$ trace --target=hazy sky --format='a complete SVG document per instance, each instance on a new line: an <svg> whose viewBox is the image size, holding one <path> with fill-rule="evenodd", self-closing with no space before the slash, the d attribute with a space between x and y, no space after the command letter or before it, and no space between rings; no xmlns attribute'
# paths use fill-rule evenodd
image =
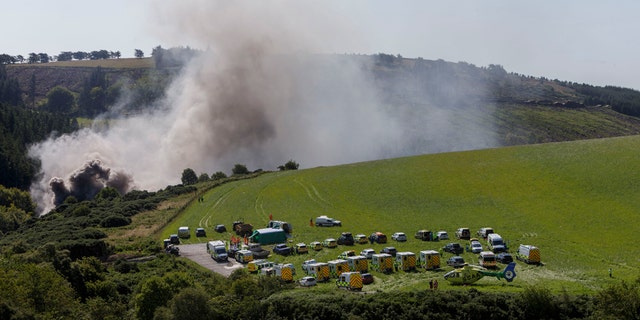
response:
<svg viewBox="0 0 640 320"><path fill-rule="evenodd" d="M335 19L334 37L326 37L326 44L319 50L331 53L387 53L433 60L464 61L480 66L499 63L511 72L598 85L613 85L640 89L640 42L634 38L640 28L640 0L604 1L579 0L565 1L480 1L476 0L444 1L428 1L324 0L320 1L289 1L294 5L308 5L310 9L318 12L318 19ZM62 51L90 51L103 49L121 52L123 57L132 57L135 49L142 49L148 57L153 47L189 46L201 49L215 47L215 43L203 43L175 33L171 13L163 9L168 3L179 4L187 11L197 11L204 1L135 0L87 1L63 0L54 1L32 0L27 3L1 0L0 25L3 31L0 43L0 53L28 56L31 52L56 55ZM299 21L283 14L282 20L292 20L291 27L308 29L311 39L319 30L314 27L314 20ZM260 17L241 17L245 19L260 19ZM225 1L232 6L235 1Z"/></svg>

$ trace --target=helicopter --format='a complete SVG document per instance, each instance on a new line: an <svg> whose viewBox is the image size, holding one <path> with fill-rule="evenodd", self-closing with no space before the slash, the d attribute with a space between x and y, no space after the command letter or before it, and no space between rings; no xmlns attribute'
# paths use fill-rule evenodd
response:
<svg viewBox="0 0 640 320"><path fill-rule="evenodd" d="M445 280L457 285L464 285L471 284L486 276L495 276L499 280L503 278L510 282L516 277L515 269L516 263L511 261L503 271L490 271L483 267L465 264L463 267L450 271L444 275Z"/></svg>

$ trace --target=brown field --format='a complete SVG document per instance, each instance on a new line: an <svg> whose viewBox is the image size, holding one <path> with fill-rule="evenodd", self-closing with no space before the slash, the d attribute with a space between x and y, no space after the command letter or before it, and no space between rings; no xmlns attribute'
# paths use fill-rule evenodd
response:
<svg viewBox="0 0 640 320"><path fill-rule="evenodd" d="M99 66L103 68L133 69L140 68L151 68L155 67L154 58L148 57L146 58L132 58L110 59L101 60L61 61L52 62L40 64L14 64L9 66L14 67L27 66L30 67L97 67Z"/></svg>

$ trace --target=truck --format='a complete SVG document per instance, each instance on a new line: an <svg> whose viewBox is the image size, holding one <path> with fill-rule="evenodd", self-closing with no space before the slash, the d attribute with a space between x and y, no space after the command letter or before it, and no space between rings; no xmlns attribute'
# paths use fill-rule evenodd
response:
<svg viewBox="0 0 640 320"><path fill-rule="evenodd" d="M418 265L426 270L435 270L440 268L440 263L441 257L439 252L434 250L424 250L419 252L418 261Z"/></svg>
<svg viewBox="0 0 640 320"><path fill-rule="evenodd" d="M329 261L328 260L329 272L330 277L337 278L344 272L346 272L350 271L348 263L348 261L343 259L339 259L335 260Z"/></svg>
<svg viewBox="0 0 640 320"><path fill-rule="evenodd" d="M380 272L385 273L389 273L393 272L393 258L390 254L383 253L379 254L373 254L371 260L371 269Z"/></svg>
<svg viewBox="0 0 640 320"><path fill-rule="evenodd" d="M350 256L346 258L347 262L348 262L349 270L365 273L368 271L368 260L366 257L359 255L355 256Z"/></svg>
<svg viewBox="0 0 640 320"><path fill-rule="evenodd" d="M518 251L516 254L516 259L523 261L528 264L540 264L541 260L541 257L539 248L532 245L528 245L520 244Z"/></svg>
<svg viewBox="0 0 640 320"><path fill-rule="evenodd" d="M282 243L286 242L287 236L283 229L264 228L262 229L257 229L248 237L251 242L258 243L262 245Z"/></svg>
<svg viewBox="0 0 640 320"><path fill-rule="evenodd" d="M240 250L235 253L235 258L237 262L244 264L251 262L253 259L253 255L252 251L244 249L242 250Z"/></svg>
<svg viewBox="0 0 640 320"><path fill-rule="evenodd" d="M478 260L480 266L481 266L488 269L495 268L497 267L497 263L496 256L493 252L489 251L482 251L484 252L480 252Z"/></svg>
<svg viewBox="0 0 640 320"><path fill-rule="evenodd" d="M295 269L293 265L293 264L288 263L286 264L278 264L273 267L275 271L275 276L279 279L286 282L292 282L293 280L293 276L295 273Z"/></svg>
<svg viewBox="0 0 640 320"><path fill-rule="evenodd" d="M409 271L415 271L416 269L416 257L415 253L411 252L398 252L396 255L395 266L396 270L401 270L406 272Z"/></svg>
<svg viewBox="0 0 640 320"><path fill-rule="evenodd" d="M209 241L207 244L207 251L211 256L212 259L219 262L224 261L228 261L228 255L225 242L224 242L220 240L215 240L217 241Z"/></svg>
<svg viewBox="0 0 640 320"><path fill-rule="evenodd" d="M336 281L337 288L340 288L350 290L358 291L362 290L363 284L361 273L357 272L345 272L340 275Z"/></svg>
<svg viewBox="0 0 640 320"><path fill-rule="evenodd" d="M309 275L314 277L319 282L325 282L329 280L330 279L329 266L327 263L319 262L317 263L308 265L307 269L309 270L308 273Z"/></svg>

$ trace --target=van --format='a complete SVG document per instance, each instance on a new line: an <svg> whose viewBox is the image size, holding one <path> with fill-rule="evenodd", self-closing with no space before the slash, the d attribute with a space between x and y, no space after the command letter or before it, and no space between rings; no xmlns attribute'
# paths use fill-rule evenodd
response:
<svg viewBox="0 0 640 320"><path fill-rule="evenodd" d="M507 250L506 249L504 241L500 235L496 233L492 233L487 236L488 245L491 250L495 253L503 252Z"/></svg>
<svg viewBox="0 0 640 320"><path fill-rule="evenodd" d="M188 226L180 226L178 230L178 236L181 238L190 238L190 231Z"/></svg>
<svg viewBox="0 0 640 320"><path fill-rule="evenodd" d="M433 239L433 233L429 230L420 230L418 231L417 231L414 237L417 239L424 241L432 241Z"/></svg>
<svg viewBox="0 0 640 320"><path fill-rule="evenodd" d="M525 245L521 244L517 253L516 256L517 259L525 262L529 264L539 264L541 260L540 256L540 252L539 248L536 247L531 245Z"/></svg>
<svg viewBox="0 0 640 320"><path fill-rule="evenodd" d="M458 229L457 229L455 234L458 239L467 240L469 240L471 235L470 230L469 228L460 228Z"/></svg>
<svg viewBox="0 0 640 320"><path fill-rule="evenodd" d="M325 226L326 227L341 226L341 221L337 220L335 220L326 216L318 216L315 221L315 225L319 227Z"/></svg>
<svg viewBox="0 0 640 320"><path fill-rule="evenodd" d="M213 259L219 262L222 261L228 261L228 254L226 249L226 245L223 241L219 240L215 240L217 241L209 241L207 244L207 250Z"/></svg>
<svg viewBox="0 0 640 320"><path fill-rule="evenodd" d="M484 251L479 254L478 262L479 260L479 265L485 268L496 268L497 264L496 257L494 253L490 251Z"/></svg>

